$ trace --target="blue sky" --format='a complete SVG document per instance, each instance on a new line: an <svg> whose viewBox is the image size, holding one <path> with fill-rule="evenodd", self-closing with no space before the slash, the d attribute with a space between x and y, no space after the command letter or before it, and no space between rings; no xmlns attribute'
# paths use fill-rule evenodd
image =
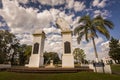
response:
<svg viewBox="0 0 120 80"><path fill-rule="evenodd" d="M70 25L70 29L72 30L78 25L77 23L81 16L88 14L92 17L94 17L98 15L100 15L105 18L111 20L114 24L114 29L110 31L111 36L112 36L117 39L120 39L120 8L120 0L0 0L0 29L7 29L11 31L11 32L15 34L22 44L32 44L33 36L32 38L32 33L37 29L43 29L47 36L45 44L45 50L52 51L56 51L60 54L62 54L62 49L61 45L62 43L61 30L56 28L55 21L58 16L61 17L65 18L65 19ZM72 38L73 44L73 48L79 47L85 50L85 51L89 60L92 56L93 58L91 59L94 59L93 48L90 46L92 46L92 42L86 43L84 38L79 46L76 41L76 36L73 36ZM100 35L100 36L97 40L96 38L96 43L98 50L99 55L103 57L104 55L99 53L103 52L101 50L101 44L105 43L107 41L104 37Z"/></svg>

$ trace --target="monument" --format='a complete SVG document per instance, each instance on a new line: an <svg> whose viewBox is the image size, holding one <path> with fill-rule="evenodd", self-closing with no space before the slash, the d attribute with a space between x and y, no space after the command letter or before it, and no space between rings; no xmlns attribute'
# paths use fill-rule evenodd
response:
<svg viewBox="0 0 120 80"><path fill-rule="evenodd" d="M61 34L62 32L62 37L63 39L62 44L63 48L62 63L62 68L74 68L74 58L72 52L73 52L72 49L72 38L71 34L72 36L72 31L70 30L69 25L63 18L59 17L56 21L56 22L58 26L62 31ZM43 54L44 45L45 37L45 33L41 30L36 30L34 34L33 35L34 39L33 40L33 45L32 52L29 63L27 66L30 67L38 67L43 66L44 61ZM54 67L52 60L50 65L48 66L53 67Z"/></svg>
<svg viewBox="0 0 120 80"><path fill-rule="evenodd" d="M43 66L44 62L43 53L44 48L45 34L42 30L36 30L33 35L33 44L32 51L29 63L27 66L30 67L38 67Z"/></svg>
<svg viewBox="0 0 120 80"><path fill-rule="evenodd" d="M73 52L72 49L72 38L71 34L72 36L72 31L70 30L69 25L63 18L58 18L57 21L56 20L58 27L63 31L61 32L62 34L63 41L62 42L63 49L62 62L62 68L74 68L74 58L72 52Z"/></svg>

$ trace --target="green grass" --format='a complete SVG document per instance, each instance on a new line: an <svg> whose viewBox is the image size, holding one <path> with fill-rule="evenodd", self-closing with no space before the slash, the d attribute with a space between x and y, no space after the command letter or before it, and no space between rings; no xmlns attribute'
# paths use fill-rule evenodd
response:
<svg viewBox="0 0 120 80"><path fill-rule="evenodd" d="M0 80L120 80L120 75L108 74L95 73L91 72L86 72L72 73L65 73L51 74L41 74L27 73L21 73L7 72L0 72Z"/></svg>
<svg viewBox="0 0 120 80"><path fill-rule="evenodd" d="M46 73L48 74L34 73L21 73L7 72L0 72L0 80L120 80L120 75L112 74L104 74L100 73L88 72L71 73L57 73L55 74L56 73L52 74L54 73L50 74ZM120 72L120 64L115 64L117 65L111 65L112 71L115 72Z"/></svg>
<svg viewBox="0 0 120 80"><path fill-rule="evenodd" d="M120 73L120 64L113 64L112 66L111 64L111 68L113 72L117 72Z"/></svg>

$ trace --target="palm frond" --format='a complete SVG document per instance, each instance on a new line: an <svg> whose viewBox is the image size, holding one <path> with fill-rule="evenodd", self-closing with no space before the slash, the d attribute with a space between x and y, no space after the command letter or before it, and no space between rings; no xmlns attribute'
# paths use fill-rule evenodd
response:
<svg viewBox="0 0 120 80"><path fill-rule="evenodd" d="M79 33L79 34L77 38L77 41L79 45L82 38L85 33L83 32Z"/></svg>
<svg viewBox="0 0 120 80"><path fill-rule="evenodd" d="M83 25L81 25L77 27L74 29L74 35L75 35L84 29L85 26Z"/></svg>
<svg viewBox="0 0 120 80"><path fill-rule="evenodd" d="M90 21L90 16L86 15L82 17L81 17L79 21L78 20L79 23L88 21L89 19Z"/></svg>
<svg viewBox="0 0 120 80"><path fill-rule="evenodd" d="M100 33L108 39L110 38L110 36L109 32L105 26L103 25L99 26L96 27L96 28L99 33Z"/></svg>
<svg viewBox="0 0 120 80"><path fill-rule="evenodd" d="M84 31L85 35L85 38L87 42L89 41L88 38L88 30L89 32L88 27L86 27Z"/></svg>
<svg viewBox="0 0 120 80"><path fill-rule="evenodd" d="M107 26L111 29L115 28L114 27L114 24L112 22L105 19L104 22L105 25Z"/></svg>

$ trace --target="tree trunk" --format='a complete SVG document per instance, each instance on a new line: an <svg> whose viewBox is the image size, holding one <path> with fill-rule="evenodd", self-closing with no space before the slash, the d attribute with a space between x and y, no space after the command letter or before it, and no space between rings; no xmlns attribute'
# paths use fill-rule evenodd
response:
<svg viewBox="0 0 120 80"><path fill-rule="evenodd" d="M95 52L96 62L99 62L97 51L95 43L94 38L92 38L94 49Z"/></svg>
<svg viewBox="0 0 120 80"><path fill-rule="evenodd" d="M11 61L11 65L14 65L14 52L12 55Z"/></svg>

